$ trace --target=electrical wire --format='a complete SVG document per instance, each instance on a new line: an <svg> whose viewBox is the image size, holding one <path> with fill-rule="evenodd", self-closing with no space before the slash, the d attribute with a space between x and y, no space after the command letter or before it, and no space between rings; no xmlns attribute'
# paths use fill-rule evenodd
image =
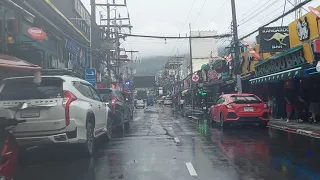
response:
<svg viewBox="0 0 320 180"><path fill-rule="evenodd" d="M204 1L199 12L200 13L198 13L196 18L192 24L195 24L199 17L204 7L204 5L205 5L207 0L204 0Z"/></svg>
<svg viewBox="0 0 320 180"><path fill-rule="evenodd" d="M210 25L220 13L222 9L228 0L225 0L223 4L220 8L218 12L217 10L217 12L212 19L204 29L204 31L207 27L211 26Z"/></svg>

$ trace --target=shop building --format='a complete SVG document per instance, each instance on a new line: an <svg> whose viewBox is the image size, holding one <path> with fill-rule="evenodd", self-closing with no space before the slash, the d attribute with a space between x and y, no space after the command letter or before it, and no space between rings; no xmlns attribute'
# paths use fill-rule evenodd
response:
<svg viewBox="0 0 320 180"><path fill-rule="evenodd" d="M16 0L16 3L30 12L35 15L35 18L31 18L20 13L8 7L7 10L13 13L8 13L8 34L8 53L32 63L40 66L45 69L56 68L68 68L84 76L84 70L88 65L89 56L88 52L89 44L89 39L70 22L49 0L41 1L29 0L31 1L22 1ZM46 38L35 38L30 32L33 30L41 30L46 34Z"/></svg>

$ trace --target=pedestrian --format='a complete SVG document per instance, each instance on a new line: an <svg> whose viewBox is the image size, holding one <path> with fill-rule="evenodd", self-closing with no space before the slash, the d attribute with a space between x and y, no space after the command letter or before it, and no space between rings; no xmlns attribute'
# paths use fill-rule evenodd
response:
<svg viewBox="0 0 320 180"><path fill-rule="evenodd" d="M275 101L274 102L274 97L273 96L269 96L268 99L268 103L267 103L269 111L269 112L271 119L274 119L274 114L273 113Z"/></svg>
<svg viewBox="0 0 320 180"><path fill-rule="evenodd" d="M307 120L308 118L308 113L309 111L308 106L309 108L308 103L308 101L306 95L307 94L303 91L299 91L298 100L296 104L296 110L297 122L303 122Z"/></svg>
<svg viewBox="0 0 320 180"><path fill-rule="evenodd" d="M284 99L286 103L286 122L289 122L293 111L295 110L295 100L292 90L286 89L285 88Z"/></svg>
<svg viewBox="0 0 320 180"><path fill-rule="evenodd" d="M185 100L182 98L180 100L180 109L183 110Z"/></svg>
<svg viewBox="0 0 320 180"><path fill-rule="evenodd" d="M317 92L318 88L315 82L310 90L310 94L309 92L310 97L309 98L310 102L310 106L311 118L310 116L309 121L310 123L314 123L318 122L316 120L316 115L319 115L320 106L319 104L320 100L319 96Z"/></svg>

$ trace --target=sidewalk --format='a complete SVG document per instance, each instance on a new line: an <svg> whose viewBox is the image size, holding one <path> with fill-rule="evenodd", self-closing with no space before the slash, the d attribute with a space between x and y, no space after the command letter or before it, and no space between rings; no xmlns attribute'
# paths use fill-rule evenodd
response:
<svg viewBox="0 0 320 180"><path fill-rule="evenodd" d="M283 120L270 120L268 125L269 127L270 128L284 131L302 135L306 136L320 139L320 124L299 123L293 120L288 123L287 123Z"/></svg>
<svg viewBox="0 0 320 180"><path fill-rule="evenodd" d="M198 108L195 107L194 109L190 106L185 106L184 109L184 117L191 117L192 119L196 119L196 120L202 117L204 113L202 109Z"/></svg>

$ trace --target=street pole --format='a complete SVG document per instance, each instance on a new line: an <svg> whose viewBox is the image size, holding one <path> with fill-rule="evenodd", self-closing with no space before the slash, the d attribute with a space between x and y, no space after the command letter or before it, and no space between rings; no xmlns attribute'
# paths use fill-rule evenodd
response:
<svg viewBox="0 0 320 180"><path fill-rule="evenodd" d="M237 27L238 26L237 23L236 13L235 0L231 0L232 13L233 27L234 46L235 49L234 50L235 55L234 64L235 71L234 71L236 76L237 88L238 93L241 94L242 92L241 75L240 58L240 54L238 34Z"/></svg>
<svg viewBox="0 0 320 180"><path fill-rule="evenodd" d="M108 87L111 88L112 81L111 74L111 62L110 53L110 49L107 49L107 61L106 61L108 69L108 78L109 82ZM110 15L110 7L108 2L107 11L107 23L106 38L108 45L110 42L110 20L111 22ZM108 47L110 47L109 45Z"/></svg>
<svg viewBox="0 0 320 180"><path fill-rule="evenodd" d="M189 24L189 47L190 63L190 71L191 87L191 96L192 108L194 108L194 100L193 85L192 79L193 71L193 66L192 51L192 45L191 30L191 24Z"/></svg>
<svg viewBox="0 0 320 180"><path fill-rule="evenodd" d="M89 52L90 52L89 55L90 59L89 57L89 63L90 61L89 65L91 69L93 67L92 52L92 26L95 24L96 20L96 13L95 0L92 0L90 1L91 5L91 16L89 17L91 17L90 21L91 19L90 24L90 32L89 36L90 42L89 49L90 47Z"/></svg>

